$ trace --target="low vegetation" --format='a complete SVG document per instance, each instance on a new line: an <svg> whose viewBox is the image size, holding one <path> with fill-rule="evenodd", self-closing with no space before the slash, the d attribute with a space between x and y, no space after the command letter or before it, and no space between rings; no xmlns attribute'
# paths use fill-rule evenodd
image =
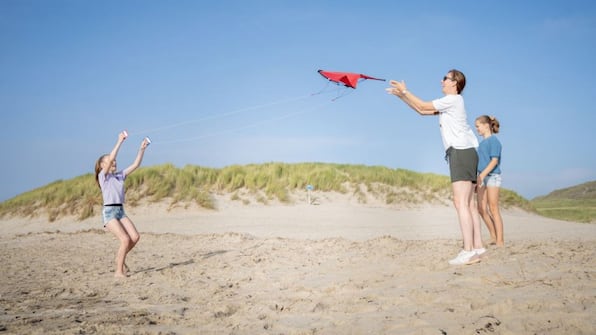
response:
<svg viewBox="0 0 596 335"><path fill-rule="evenodd" d="M535 198L531 202L539 214L549 217L564 220L589 223L596 222L596 181L590 182L567 188L554 191L545 196Z"/></svg>
<svg viewBox="0 0 596 335"><path fill-rule="evenodd" d="M337 192L352 196L359 202L380 201L388 205L405 206L427 203L450 204L450 178L441 175L375 166L311 163L288 164L282 163L267 163L265 164L235 165L219 169L188 165L180 169L170 164L140 168L126 180L127 206L136 206L148 202L167 202L171 206L195 204L206 209L216 209L214 194L230 194L230 199L248 204L253 201L266 204L272 201L294 203L297 193L302 194L308 185L312 185L317 192ZM48 215L48 220L53 221L62 216L75 215L81 220L98 214L101 207L101 195L92 173L64 181L58 181L8 200L0 204L0 217L8 215L29 216ZM517 207L527 210L534 210L530 203L513 191L502 190L502 207Z"/></svg>

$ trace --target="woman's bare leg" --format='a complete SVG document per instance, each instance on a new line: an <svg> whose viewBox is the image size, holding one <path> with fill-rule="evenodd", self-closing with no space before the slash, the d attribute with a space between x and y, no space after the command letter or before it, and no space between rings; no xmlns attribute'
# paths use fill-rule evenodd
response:
<svg viewBox="0 0 596 335"><path fill-rule="evenodd" d="M461 231L463 240L463 244L464 250L469 251L473 250L473 222L472 213L470 207L470 199L473 188L472 182L468 181L457 181L452 183L453 195L453 200L458 216Z"/></svg>
<svg viewBox="0 0 596 335"><path fill-rule="evenodd" d="M474 195L475 194L474 190L476 189L476 184L472 184L472 188L470 193L469 202L469 206L471 214L473 229L473 249L482 249L484 246L482 240L482 236L481 225L479 215L477 210L477 206Z"/></svg>

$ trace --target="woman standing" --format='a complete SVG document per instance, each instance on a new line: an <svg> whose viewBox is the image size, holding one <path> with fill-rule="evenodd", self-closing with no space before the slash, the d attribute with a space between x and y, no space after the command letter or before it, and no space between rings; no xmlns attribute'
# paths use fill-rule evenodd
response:
<svg viewBox="0 0 596 335"><path fill-rule="evenodd" d="M485 252L482 243L479 219L475 214L475 209L473 197L477 175L478 156L476 150L478 142L468 123L462 93L466 83L466 79L463 73L453 68L443 78L441 82L443 97L430 101L424 101L408 91L405 82L390 81L391 87L386 89L388 93L398 97L415 111L422 115L438 115L442 139L446 153L446 158L449 163L454 205L456 209L463 240L463 248L456 257L448 262L453 265L471 264L480 261L480 254Z"/></svg>

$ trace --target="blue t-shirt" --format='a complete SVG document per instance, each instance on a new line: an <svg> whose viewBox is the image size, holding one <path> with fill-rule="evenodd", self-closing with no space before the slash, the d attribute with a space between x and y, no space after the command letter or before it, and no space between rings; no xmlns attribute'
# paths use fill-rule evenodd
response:
<svg viewBox="0 0 596 335"><path fill-rule="evenodd" d="M103 171L100 171L98 178L102 192L104 205L113 204L123 204L125 200L124 195L124 181L126 177L124 171L117 172L112 174L108 172L107 176Z"/></svg>
<svg viewBox="0 0 596 335"><path fill-rule="evenodd" d="M498 158L498 162L496 166L490 173L493 174L501 174L501 168L500 170L501 160L501 154L502 146L496 135L492 135L485 139L479 144L478 151L479 160L478 167L478 172L481 173L488 165L493 158Z"/></svg>

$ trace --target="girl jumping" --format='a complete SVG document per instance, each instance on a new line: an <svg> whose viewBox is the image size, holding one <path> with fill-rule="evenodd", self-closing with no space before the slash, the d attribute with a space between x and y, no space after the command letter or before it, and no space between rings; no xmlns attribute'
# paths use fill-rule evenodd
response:
<svg viewBox="0 0 596 335"><path fill-rule="evenodd" d="M103 154L97 161L95 165L95 173L96 181L102 192L103 200L103 208L102 212L104 228L111 232L119 239L120 243L116 258L116 264L115 277L120 278L127 277L125 260L128 253L139 241L140 236L136 228L130 218L125 214L124 207L125 197L124 184L125 178L138 168L141 164L146 148L150 142L147 138L143 140L135 160L130 166L123 170L117 171L116 157L122 144L127 137L126 131L122 131L118 136L118 140L110 154Z"/></svg>

